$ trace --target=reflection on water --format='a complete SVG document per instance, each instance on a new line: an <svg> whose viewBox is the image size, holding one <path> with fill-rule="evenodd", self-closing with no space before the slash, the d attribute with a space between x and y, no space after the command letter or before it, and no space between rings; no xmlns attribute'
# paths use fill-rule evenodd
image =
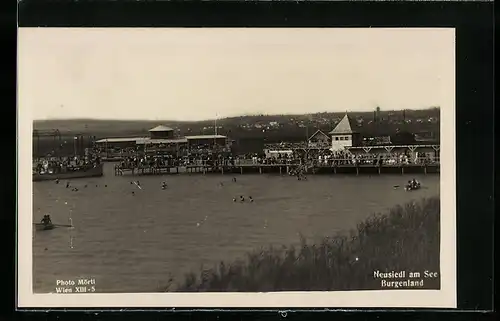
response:
<svg viewBox="0 0 500 321"><path fill-rule="evenodd" d="M57 279L74 279L78 277L95 277L97 292L131 292L154 291L165 285L170 276L179 279L189 270L198 270L201 265L209 266L222 260L232 260L243 256L245 251L268 245L293 244L299 241L299 232L311 240L353 228L359 222L371 214L411 200L439 194L439 175L415 176L424 186L419 191L407 192L393 185L403 186L411 177L397 175L391 176L309 176L307 181L300 181L288 176L249 175L237 176L237 182L232 182L231 175L195 175L134 177L130 176L113 176L112 164L105 164L105 177L73 180L71 184L79 189L75 192L66 187L66 182L34 182L34 221L38 221L46 214L50 214L54 223L67 224L70 215L76 228L72 229L61 228L35 233L33 243L34 267L34 292L54 292ZM142 189L129 182L139 178ZM161 189L162 181L167 181L168 188ZM239 202L239 196L244 196L245 202ZM247 202L250 195L255 202Z"/></svg>

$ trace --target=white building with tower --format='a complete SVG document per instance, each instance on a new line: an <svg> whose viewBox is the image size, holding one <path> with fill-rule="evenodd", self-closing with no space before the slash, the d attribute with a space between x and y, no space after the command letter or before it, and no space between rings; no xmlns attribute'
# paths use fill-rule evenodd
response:
<svg viewBox="0 0 500 321"><path fill-rule="evenodd" d="M345 115L332 131L329 132L329 135L331 135L332 141L331 151L338 151L343 150L349 147L353 147L360 146L362 142L362 138L360 133L355 130L356 124L347 113Z"/></svg>

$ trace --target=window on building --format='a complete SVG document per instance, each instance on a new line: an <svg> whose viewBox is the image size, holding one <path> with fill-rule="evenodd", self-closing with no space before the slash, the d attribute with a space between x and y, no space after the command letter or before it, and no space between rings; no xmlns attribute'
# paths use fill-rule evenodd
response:
<svg viewBox="0 0 500 321"><path fill-rule="evenodd" d="M335 136L337 137L334 137L334 140L337 141L339 140L339 137Z"/></svg>
<svg viewBox="0 0 500 321"><path fill-rule="evenodd" d="M338 138L341 140L344 140L344 137L342 136Z"/></svg>

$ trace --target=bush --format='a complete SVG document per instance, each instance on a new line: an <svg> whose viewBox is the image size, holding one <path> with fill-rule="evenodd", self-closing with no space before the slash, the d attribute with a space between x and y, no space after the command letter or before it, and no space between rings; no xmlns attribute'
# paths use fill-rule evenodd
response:
<svg viewBox="0 0 500 321"><path fill-rule="evenodd" d="M174 291L187 292L199 291L256 292L283 291L323 291L380 289L380 280L373 277L374 271L412 271L421 273L425 270L439 271L440 237L440 200L438 196L418 202L413 202L393 208L385 215L375 214L357 226L356 230L347 235L337 235L333 237L325 237L319 244L308 244L302 236L300 247L284 246L277 248L272 246L248 253L245 259L236 261L229 264L223 262L210 269L203 269L199 274L189 273ZM424 283L425 289L439 289L440 283L439 278Z"/></svg>

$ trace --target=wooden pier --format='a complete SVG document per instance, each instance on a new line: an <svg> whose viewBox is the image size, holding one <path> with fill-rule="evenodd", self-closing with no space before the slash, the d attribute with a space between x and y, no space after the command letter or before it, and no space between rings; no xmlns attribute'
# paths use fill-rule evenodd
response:
<svg viewBox="0 0 500 321"><path fill-rule="evenodd" d="M408 174L438 174L440 171L440 165L435 163L433 164L419 164L389 165L385 164L381 165L361 164L362 165L346 164L328 166L324 165L317 166L307 166L295 164L249 164L227 165L193 165L169 167L152 167L122 168L119 166L115 166L115 175L123 175L127 174L138 175L158 175L181 174L241 174L269 174L290 175L300 167L304 169L304 174L321 175L333 175L340 174L359 175Z"/></svg>

